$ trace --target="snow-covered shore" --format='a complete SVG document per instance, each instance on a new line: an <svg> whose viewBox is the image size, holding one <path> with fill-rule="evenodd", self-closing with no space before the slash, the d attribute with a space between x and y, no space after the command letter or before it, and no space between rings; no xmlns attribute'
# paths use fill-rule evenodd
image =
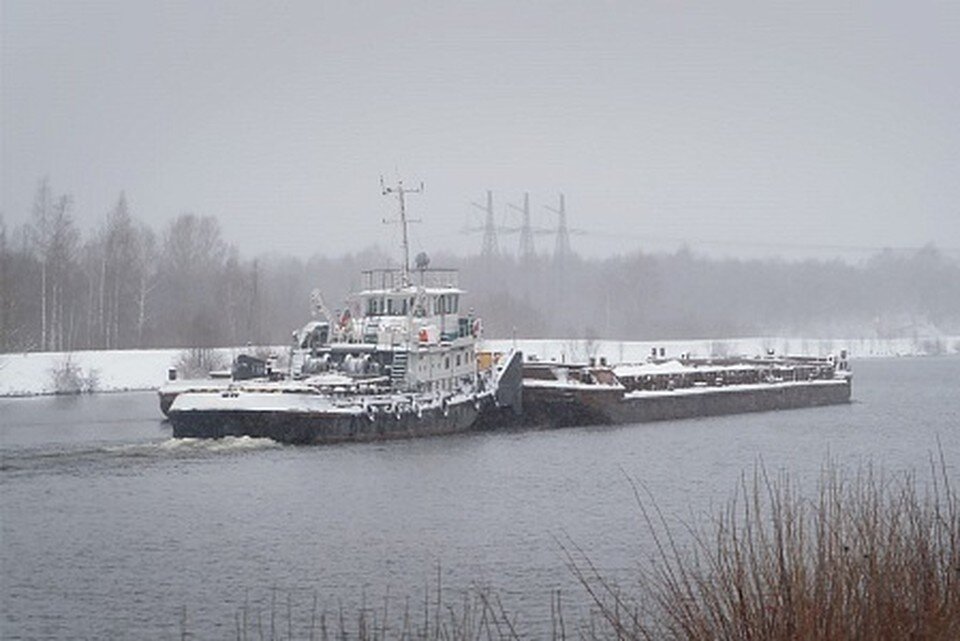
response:
<svg viewBox="0 0 960 641"><path fill-rule="evenodd" d="M860 358L947 354L960 354L960 336L929 338L867 339L810 339L775 337L665 341L622 341L583 339L488 339L483 341L482 349L505 351L515 347L541 360L586 361L590 356L606 358L610 363L641 362L656 348L663 348L667 357L676 357L685 352L693 356L728 355L757 355L772 349L778 354L798 354L824 356L846 350L852 359ZM0 397L42 395L56 393L55 372L70 364L81 378L91 383L92 391L124 391L157 389L165 382L168 369L177 366L185 352L180 349L157 349L153 350L103 350L91 351L0 354ZM223 349L213 350L224 363L229 363L242 349Z"/></svg>
<svg viewBox="0 0 960 641"><path fill-rule="evenodd" d="M89 391L125 391L158 389L166 380L168 369L177 366L183 357L184 349L156 349L152 350L97 350L68 352L0 353L0 396L30 396L56 393L57 386L55 372L64 370L69 365L75 371L79 378L89 382ZM239 350L233 349L216 349L211 351L224 363L229 364Z"/></svg>

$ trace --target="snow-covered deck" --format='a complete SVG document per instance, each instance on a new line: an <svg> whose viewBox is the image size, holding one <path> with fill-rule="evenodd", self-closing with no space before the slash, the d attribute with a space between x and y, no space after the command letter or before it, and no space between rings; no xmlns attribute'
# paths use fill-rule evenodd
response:
<svg viewBox="0 0 960 641"><path fill-rule="evenodd" d="M677 388L673 390L641 390L629 392L624 395L624 400L658 397L672 397L693 395L710 394L734 393L775 389L779 389L787 387L801 387L817 385L848 385L847 377L830 379L818 379L803 381L789 381L766 383L740 384L725 386L700 386Z"/></svg>

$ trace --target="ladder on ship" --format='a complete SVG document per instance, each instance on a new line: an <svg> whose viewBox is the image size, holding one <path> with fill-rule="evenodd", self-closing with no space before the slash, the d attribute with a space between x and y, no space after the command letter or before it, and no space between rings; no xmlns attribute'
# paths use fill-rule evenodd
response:
<svg viewBox="0 0 960 641"><path fill-rule="evenodd" d="M403 388L406 376L408 360L408 353L404 351L398 351L394 353L391 369L391 386L394 390Z"/></svg>

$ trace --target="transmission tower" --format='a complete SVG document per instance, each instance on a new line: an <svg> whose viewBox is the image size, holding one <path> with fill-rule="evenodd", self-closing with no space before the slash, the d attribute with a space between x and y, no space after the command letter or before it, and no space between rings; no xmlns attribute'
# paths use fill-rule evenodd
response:
<svg viewBox="0 0 960 641"><path fill-rule="evenodd" d="M567 262L571 252L569 237L569 230L567 226L564 195L561 193L559 197L559 208L557 209L547 206L547 209L558 215L558 224L556 232L556 241L554 253L554 260L562 264Z"/></svg>
<svg viewBox="0 0 960 641"><path fill-rule="evenodd" d="M486 195L486 206L475 203L471 203L486 213L483 229L483 241L481 255L486 259L491 259L495 257L499 254L497 237L497 227L494 219L493 198L492 190L487 190Z"/></svg>
<svg viewBox="0 0 960 641"><path fill-rule="evenodd" d="M529 193L525 191L522 209L510 203L510 207L522 213L522 224L520 230L519 255L523 263L531 263L535 256L535 251L533 235L534 233L531 223L529 203Z"/></svg>

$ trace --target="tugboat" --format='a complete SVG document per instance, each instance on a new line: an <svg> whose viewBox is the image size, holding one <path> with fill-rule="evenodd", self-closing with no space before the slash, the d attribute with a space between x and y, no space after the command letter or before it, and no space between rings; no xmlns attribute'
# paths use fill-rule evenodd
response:
<svg viewBox="0 0 960 641"><path fill-rule="evenodd" d="M411 437L461 432L514 421L521 411L521 380L522 356L518 351L478 360L477 344L482 328L480 318L462 309L457 270L430 268L427 254L418 254L414 270L410 268L405 195L423 189L406 189L400 181L394 188L381 185L383 195L397 195L403 259L400 268L362 271L363 289L350 297L345 311L338 316L330 313L317 290L311 295L316 318L295 333L288 375L255 377L232 382L220 389L180 389L167 410L175 437L219 438L229 436L265 437L286 443L309 444Z"/></svg>

